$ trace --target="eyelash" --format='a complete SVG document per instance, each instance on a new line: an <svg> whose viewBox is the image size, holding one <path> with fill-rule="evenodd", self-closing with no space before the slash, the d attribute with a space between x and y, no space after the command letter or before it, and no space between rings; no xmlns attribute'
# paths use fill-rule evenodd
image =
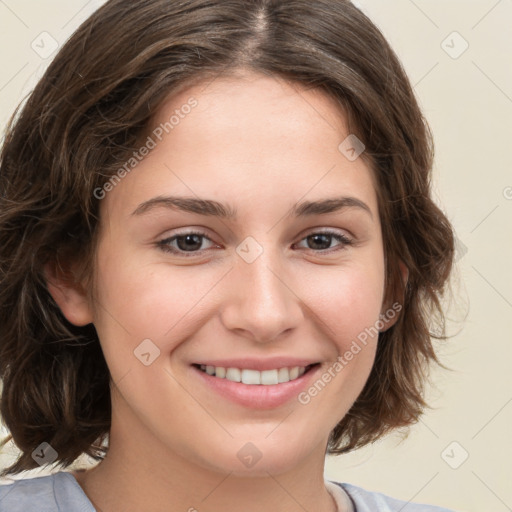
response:
<svg viewBox="0 0 512 512"><path fill-rule="evenodd" d="M204 232L198 231L188 231L164 239L157 242L157 246L164 252L186 257L192 257L203 254L207 249L196 251L184 251L170 247L170 243L182 237L193 235L199 236L213 242ZM345 247L353 244L354 241L336 231L326 230L327 231L312 232L304 237L298 242L301 242L311 236L316 235L325 235L333 237L333 238L342 243L338 248L318 249L320 250L311 249L307 249L316 253L331 254L331 253L347 249Z"/></svg>

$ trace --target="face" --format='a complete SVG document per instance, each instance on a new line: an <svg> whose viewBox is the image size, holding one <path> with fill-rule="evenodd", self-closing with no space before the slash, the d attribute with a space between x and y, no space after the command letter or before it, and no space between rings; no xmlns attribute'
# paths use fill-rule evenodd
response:
<svg viewBox="0 0 512 512"><path fill-rule="evenodd" d="M119 182L104 189L95 273L95 300L87 306L111 372L113 410L112 437L136 431L163 454L182 457L207 469L244 474L281 473L312 460L323 460L329 433L346 413L364 387L374 360L377 340L374 328L384 310L384 254L373 173L361 157L355 159L337 147L349 135L342 112L331 99L319 92L273 78L246 74L192 87L172 97L160 108L141 144L150 149L144 157L130 163Z"/></svg>

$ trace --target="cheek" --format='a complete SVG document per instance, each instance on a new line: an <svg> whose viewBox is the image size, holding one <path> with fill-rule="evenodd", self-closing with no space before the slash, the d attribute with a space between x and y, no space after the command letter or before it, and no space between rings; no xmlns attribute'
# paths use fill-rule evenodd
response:
<svg viewBox="0 0 512 512"><path fill-rule="evenodd" d="M342 268L319 272L307 282L305 286L306 296L305 303L311 307L318 318L323 321L317 324L324 327L326 336L337 341L339 348L343 349L350 340L356 339L360 333L378 321L382 306L384 287L383 266L376 260L373 266L354 264Z"/></svg>
<svg viewBox="0 0 512 512"><path fill-rule="evenodd" d="M373 265L353 264L342 269L332 270L323 274L317 273L304 288L308 290L305 302L314 314L316 326L322 329L324 337L329 340L332 347L330 361L326 364L321 378L323 382L329 382L329 386L332 390L332 406L337 409L349 406L362 389L372 368L376 350L380 324L379 319L381 314L384 289L384 270L379 259L375 259ZM336 397L336 389L343 390L343 401Z"/></svg>
<svg viewBox="0 0 512 512"><path fill-rule="evenodd" d="M369 376L374 362L378 339L378 324L381 311L384 285L383 268L376 259L374 267L356 265L327 273L323 276L317 275L308 285L307 303L316 317L315 325L322 328L324 337L330 341L331 355L312 385L299 395L298 402L304 406L303 412L308 418L308 427L321 431L327 426L330 431L348 411L361 392Z"/></svg>
<svg viewBox="0 0 512 512"><path fill-rule="evenodd" d="M204 311L209 299L209 293L222 276L223 272L216 272L211 269L195 267L172 267L164 264L146 264L133 258L115 258L111 252L98 261L97 288L94 324L101 342L103 350L113 376L126 373L134 363L138 363L134 357L134 352L144 340L150 339L162 353L170 353L183 340L191 337L208 318Z"/></svg>

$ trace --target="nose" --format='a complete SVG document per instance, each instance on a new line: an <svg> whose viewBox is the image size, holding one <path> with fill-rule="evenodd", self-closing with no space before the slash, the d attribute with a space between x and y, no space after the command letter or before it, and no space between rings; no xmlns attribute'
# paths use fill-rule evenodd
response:
<svg viewBox="0 0 512 512"><path fill-rule="evenodd" d="M299 326L304 317L303 313L302 300L290 273L280 261L278 256L273 257L265 250L254 262L248 263L240 258L236 261L235 267L229 275L229 293L221 312L221 320L224 327L258 343L266 343L272 341Z"/></svg>

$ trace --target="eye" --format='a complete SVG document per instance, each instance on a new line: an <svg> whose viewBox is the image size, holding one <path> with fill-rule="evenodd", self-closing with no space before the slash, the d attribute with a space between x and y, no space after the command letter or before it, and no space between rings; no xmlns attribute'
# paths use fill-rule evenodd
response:
<svg viewBox="0 0 512 512"><path fill-rule="evenodd" d="M164 251L185 256L192 256L202 252L208 249L203 247L203 240L207 240L214 245L212 241L207 237L205 233L197 231L193 231L175 235L159 241L157 245Z"/></svg>
<svg viewBox="0 0 512 512"><path fill-rule="evenodd" d="M157 243L158 247L165 252L176 254L180 256L189 257L200 254L217 245L203 232L197 231L191 231L175 235L162 240ZM301 240L301 243L304 239L309 246L307 248L315 252L333 252L344 249L354 242L343 234L334 231L313 232ZM210 241L211 247L203 247L203 240ZM331 245L333 241L338 241L339 245L332 247Z"/></svg>
<svg viewBox="0 0 512 512"><path fill-rule="evenodd" d="M347 245L352 245L353 241L343 234L336 231L328 231L316 232L310 234L302 240L306 240L307 248L317 252L327 251L332 252L345 249ZM339 245L332 247L331 244L334 241L338 241Z"/></svg>

